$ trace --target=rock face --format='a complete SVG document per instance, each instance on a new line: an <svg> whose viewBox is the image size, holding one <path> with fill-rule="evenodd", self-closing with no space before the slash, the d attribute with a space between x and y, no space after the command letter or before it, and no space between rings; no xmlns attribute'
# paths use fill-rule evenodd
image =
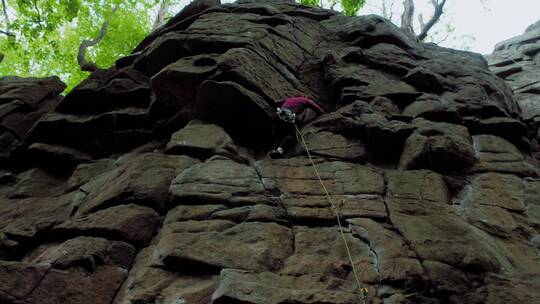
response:
<svg viewBox="0 0 540 304"><path fill-rule="evenodd" d="M540 167L533 154L538 150L538 105L533 80L524 74L511 83L518 101L503 80L493 75L482 56L420 43L378 16L347 17L331 11L305 7L288 1L245 1L223 5L211 0L195 1L149 36L130 54L108 70L97 71L63 98L58 96L63 86L56 80L0 79L0 103L6 108L1 120L4 158L0 174L0 303L226 304L231 303L354 304L363 301L342 239L346 239L360 284L368 290L366 303L380 304L415 303L531 303L540 296ZM332 196L345 230L341 237L336 219L304 148L297 143L287 159L273 160L265 155L278 139L271 136L276 100L300 93L317 100L328 111L301 128L322 180ZM522 73L534 73L535 52L527 51L516 64L529 63ZM501 45L501 52L521 52L529 38ZM28 107L28 122L14 109ZM495 71L507 79L522 74ZM527 78L529 89L518 90Z"/></svg>
<svg viewBox="0 0 540 304"><path fill-rule="evenodd" d="M533 152L537 159L540 159L540 27L538 22L529 26L523 35L511 38L496 45L494 53L487 57L490 67L494 74L504 79L509 85L515 93L515 99L521 109L523 122L528 129Z"/></svg>
<svg viewBox="0 0 540 304"><path fill-rule="evenodd" d="M42 78L32 78L4 77L0 79L0 124L1 128L0 135L0 161L4 162L8 158L9 154L26 135L32 126L46 113L53 110L63 98L59 95L66 87L58 77Z"/></svg>

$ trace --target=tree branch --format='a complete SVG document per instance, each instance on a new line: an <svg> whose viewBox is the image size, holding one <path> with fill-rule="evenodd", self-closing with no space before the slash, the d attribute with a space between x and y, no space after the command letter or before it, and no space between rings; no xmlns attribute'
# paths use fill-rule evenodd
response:
<svg viewBox="0 0 540 304"><path fill-rule="evenodd" d="M103 24L97 37L91 40L84 39L80 44L77 56L77 60L82 71L86 71L93 72L98 69L96 64L87 60L85 56L86 50L90 47L97 45L105 36L108 30L109 22L111 20L106 20ZM118 7L116 5L111 12L111 19Z"/></svg>
<svg viewBox="0 0 540 304"><path fill-rule="evenodd" d="M9 17L7 13L7 7L6 0L2 0L2 4L4 17L5 18L6 28L5 33L9 33L10 27L10 22Z"/></svg>
<svg viewBox="0 0 540 304"><path fill-rule="evenodd" d="M390 12L388 20L392 21L393 17L393 11L394 1L391 1L390 4L390 8L389 10Z"/></svg>
<svg viewBox="0 0 540 304"><path fill-rule="evenodd" d="M436 42L433 43L439 44L445 42L450 36L451 35L447 33L444 38L442 38Z"/></svg>
<svg viewBox="0 0 540 304"><path fill-rule="evenodd" d="M15 37L15 33L14 35L12 32L0 30L0 34L3 34L10 37Z"/></svg>
<svg viewBox="0 0 540 304"><path fill-rule="evenodd" d="M169 1L167 0L162 0L160 3L156 17L153 25L152 30L154 30L163 24L169 5Z"/></svg>
<svg viewBox="0 0 540 304"><path fill-rule="evenodd" d="M413 21L414 11L414 4L412 0L404 0L403 4L404 6L404 11L401 18L401 28L413 35L415 35L415 33L412 25Z"/></svg>
<svg viewBox="0 0 540 304"><path fill-rule="evenodd" d="M41 29L43 29L41 14L41 13L37 4L37 0L34 0L33 2L35 10L36 10L37 14L37 19L38 17L37 21Z"/></svg>
<svg viewBox="0 0 540 304"><path fill-rule="evenodd" d="M426 37L430 29L438 22L440 18L443 13L443 9L446 2L446 0L441 0L441 2L438 2L438 0L432 0L432 3L435 9L433 17L425 24L421 30L421 33L417 36L419 40L424 40Z"/></svg>
<svg viewBox="0 0 540 304"><path fill-rule="evenodd" d="M332 3L330 7L330 10L335 11L335 9L334 8L337 3L337 1L333 0L331 1Z"/></svg>

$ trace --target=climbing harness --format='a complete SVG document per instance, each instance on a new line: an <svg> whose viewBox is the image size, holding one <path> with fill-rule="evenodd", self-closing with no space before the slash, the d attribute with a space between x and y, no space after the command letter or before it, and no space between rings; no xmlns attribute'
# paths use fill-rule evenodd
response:
<svg viewBox="0 0 540 304"><path fill-rule="evenodd" d="M324 184L316 166L314 162L309 149L306 143L304 136L295 124L296 135L297 133L297 139L300 138L303 145L306 150L308 156L310 161L318 180L324 191L327 199L330 204L336 218L338 226L339 231L345 247L355 280L361 295L362 304L366 304L368 296L369 290L361 285L356 269L354 265L352 257L348 243L345 237L345 234L342 226L340 217L338 209L336 205L333 201L325 185Z"/></svg>
<svg viewBox="0 0 540 304"><path fill-rule="evenodd" d="M285 122L289 123L293 123L295 122L296 114L291 110L292 109L279 107L278 109L277 107L276 113L279 118Z"/></svg>

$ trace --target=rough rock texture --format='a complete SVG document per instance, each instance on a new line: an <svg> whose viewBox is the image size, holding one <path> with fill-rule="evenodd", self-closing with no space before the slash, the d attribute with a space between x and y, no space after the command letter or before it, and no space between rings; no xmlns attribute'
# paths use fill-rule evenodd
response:
<svg viewBox="0 0 540 304"><path fill-rule="evenodd" d="M531 142L533 153L537 159L540 159L540 31L539 22L529 26L523 35L518 36L511 38L496 45L494 53L486 57L492 72L506 81L515 93L515 99L521 109L523 122L527 128L529 133L528 137ZM507 122L506 128L512 129L518 127L524 129L523 126L519 126L514 122Z"/></svg>
<svg viewBox="0 0 540 304"><path fill-rule="evenodd" d="M26 135L32 127L41 117L45 113L53 110L63 98L59 94L67 87L58 77L42 78L32 78L4 77L0 79L0 161L4 162L9 154Z"/></svg>
<svg viewBox="0 0 540 304"><path fill-rule="evenodd" d="M31 122L3 115L3 161L0 174L0 303L225 304L235 303L282 304L350 304L362 302L335 217L303 147L297 143L288 159L273 160L265 156L277 138L272 138L275 101L301 92L319 102L328 112L301 127L321 177L337 206L359 282L368 289L367 304L445 303L499 304L531 303L540 298L540 166L533 156L538 147L536 91L516 89L518 102L505 82L491 73L483 56L420 43L378 16L346 17L331 11L309 8L287 1L245 1L224 5L212 0L195 1L146 38L134 51L110 69L97 71L62 99L58 94L63 85L51 80L0 79L0 100L7 108L38 103L30 112ZM538 56L529 50L520 61L532 65ZM520 41L501 47L521 53ZM524 74L515 83L533 80Z"/></svg>

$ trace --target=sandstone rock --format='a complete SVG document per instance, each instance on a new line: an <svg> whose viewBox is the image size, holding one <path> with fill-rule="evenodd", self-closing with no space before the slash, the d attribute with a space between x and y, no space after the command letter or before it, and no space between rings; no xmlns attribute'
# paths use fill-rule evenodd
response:
<svg viewBox="0 0 540 304"><path fill-rule="evenodd" d="M0 81L0 102L2 104L16 100L22 101L34 107L37 107L39 103L47 99L50 94L57 95L61 93L66 87L60 80L58 77L40 78L25 78L15 77L2 77Z"/></svg>
<svg viewBox="0 0 540 304"><path fill-rule="evenodd" d="M214 213L223 210L227 209L227 207L223 205L182 205L175 207L168 212L165 221L166 225L169 221L171 222L191 220L202 220L210 218Z"/></svg>
<svg viewBox="0 0 540 304"><path fill-rule="evenodd" d="M188 303L209 303L216 284L216 278L211 276L189 276L183 275L160 268L154 266L158 264L157 257L156 247L152 245L145 248L140 251L127 279L125 281L117 294L113 303L146 303L162 301L173 303L184 300Z"/></svg>
<svg viewBox="0 0 540 304"><path fill-rule="evenodd" d="M127 162L117 167L112 170L101 174L80 187L81 199L77 203L79 207L78 214L86 214L95 210L102 209L110 206L133 203L152 207L158 210L163 208L169 204L169 185L176 174L188 168L198 161L185 156L174 156L155 153L142 153L144 154L135 155Z"/></svg>
<svg viewBox="0 0 540 304"><path fill-rule="evenodd" d="M162 235L167 235L173 233L188 233L211 232L215 231L219 232L234 227L235 225L234 221L223 219L211 219L213 220L191 221L193 220L168 223L166 226L161 229Z"/></svg>
<svg viewBox="0 0 540 304"><path fill-rule="evenodd" d="M195 112L195 117L205 121L221 125L230 136L239 144L257 148L268 144L268 140L271 135L271 118L275 116L275 110L260 96L254 92L247 89L240 85L229 81L225 82L207 81L201 83L201 93L197 97ZM218 115L223 112L227 112L229 115ZM244 115L249 112L251 115Z"/></svg>
<svg viewBox="0 0 540 304"><path fill-rule="evenodd" d="M72 193L57 197L41 197L10 200L4 199L0 200L0 229L4 234L25 238L32 238L38 233L47 231L55 225L60 224L69 219L71 213L73 208L71 200L73 196Z"/></svg>
<svg viewBox="0 0 540 304"><path fill-rule="evenodd" d="M490 118L481 120L475 119L467 121L471 133L476 134L490 134L502 137L512 141L515 143L523 145L520 141L521 136L526 133L526 126L520 121L516 119L505 117L494 117Z"/></svg>
<svg viewBox="0 0 540 304"><path fill-rule="evenodd" d="M440 175L427 171L407 171L391 173L388 177L388 187L386 200L392 224L403 236L422 261L431 260L450 265L459 269L476 269L483 272L497 272L501 267L501 257L492 247L490 239L478 233L459 218L455 216L455 212L448 204L449 197L445 184ZM446 246L450 242L453 246Z"/></svg>
<svg viewBox="0 0 540 304"><path fill-rule="evenodd" d="M225 210L221 210L214 213L210 218L223 219L230 220L236 222L241 222L245 221L250 222L274 222L284 224L288 222L289 216L283 208L277 207L262 204L258 204L253 206L246 206L233 208Z"/></svg>
<svg viewBox="0 0 540 304"><path fill-rule="evenodd" d="M159 36L154 42L145 49L144 55L140 56L133 62L133 66L139 70L143 70L151 76L155 75L165 67L170 64L183 57L198 55L202 53L222 53L231 48L238 47L243 47L252 42L254 38L259 38L263 36L257 33L232 35L223 36L207 33L198 33L188 34L172 31ZM211 49L210 52L205 50Z"/></svg>
<svg viewBox="0 0 540 304"><path fill-rule="evenodd" d="M204 54L179 59L165 67L157 74L152 79L152 86L156 96L152 101L149 108L149 118L166 128L178 128L187 123L192 116L197 94L197 88L205 78L209 77L215 73L217 69L217 54ZM177 113L171 117L171 112Z"/></svg>
<svg viewBox="0 0 540 304"><path fill-rule="evenodd" d="M125 107L143 107L147 106L150 100L150 87L148 78L141 72L131 68L117 69L113 69L96 71L90 76L72 90L58 106L57 110L63 113L78 114L89 114L100 113Z"/></svg>
<svg viewBox="0 0 540 304"><path fill-rule="evenodd" d="M478 135L473 137L473 141L476 157L479 161L471 168L471 172L496 172L514 174L522 176L538 176L539 173L537 168L524 158L523 154L511 143L499 137L488 135Z"/></svg>
<svg viewBox="0 0 540 304"><path fill-rule="evenodd" d="M80 186L91 181L95 177L101 174L112 170L116 168L115 162L110 159L103 159L81 164L75 168L66 184L67 191L71 191Z"/></svg>
<svg viewBox="0 0 540 304"><path fill-rule="evenodd" d="M523 35L514 37L499 43L495 46L495 51L503 50L508 49L514 49L519 48L522 44L527 43L533 42L535 39L536 41L539 34L539 31L537 27L529 27L525 32Z"/></svg>
<svg viewBox="0 0 540 304"><path fill-rule="evenodd" d="M468 289L470 282L465 273L447 264L434 261L425 261L423 265L426 271L430 278L440 291L449 292L459 294Z"/></svg>
<svg viewBox="0 0 540 304"><path fill-rule="evenodd" d="M86 153L63 146L39 143L33 143L28 148L27 152L31 158L35 159L35 164L39 166L44 167L52 171L58 171L71 170L79 164L92 160L92 157Z"/></svg>
<svg viewBox="0 0 540 304"><path fill-rule="evenodd" d="M255 273L230 269L224 269L220 275L220 281L217 289L212 296L212 303L229 303L234 301L248 303L269 303L273 304L282 303L323 303L352 304L358 302L359 295L355 293L351 286L338 281L320 281L317 276L289 276L277 275L270 272Z"/></svg>
<svg viewBox="0 0 540 304"><path fill-rule="evenodd" d="M173 202L179 204L197 204L220 203L239 205L263 203L270 200L266 197L265 189L255 169L249 166L237 163L231 160L221 157L213 157L203 163L192 166L175 177L171 184L170 190Z"/></svg>
<svg viewBox="0 0 540 304"><path fill-rule="evenodd" d="M91 272L101 265L108 265L117 266L127 270L130 267L135 255L135 248L126 243L117 241L111 241L101 238L85 237L83 236L68 240L60 244L46 244L39 247L27 255L22 261L35 264L48 264L57 269L65 269L78 266L81 266Z"/></svg>
<svg viewBox="0 0 540 304"><path fill-rule="evenodd" d="M403 169L416 169L423 168L445 173L453 171L458 171L471 165L476 161L472 145L468 131L465 127L444 123L436 123L423 120L415 120L413 123L417 128L413 134L406 140L403 153L399 162L399 167Z"/></svg>
<svg viewBox="0 0 540 304"><path fill-rule="evenodd" d="M393 120L389 120L378 114L364 114L359 117L360 123L365 125L366 140L368 143L371 154L379 159L394 159L399 158L400 153L403 149L404 143L413 130L413 127L401 121Z"/></svg>
<svg viewBox="0 0 540 304"><path fill-rule="evenodd" d="M525 203L527 206L527 214L531 221L531 224L535 227L539 227L540 225L540 181L536 180L525 181Z"/></svg>
<svg viewBox="0 0 540 304"><path fill-rule="evenodd" d="M33 265L28 263L0 261L0 300L7 302L15 302L25 298L30 293L39 285L49 269L49 265L45 264Z"/></svg>
<svg viewBox="0 0 540 304"><path fill-rule="evenodd" d="M27 141L61 145L85 152L96 158L107 156L116 151L129 149L140 145L147 142L150 136L151 132L146 129L146 111L135 108L125 108L93 116L80 116L51 112L43 116L36 124L28 136Z"/></svg>
<svg viewBox="0 0 540 304"><path fill-rule="evenodd" d="M271 100L276 101L284 98L288 96L294 96L302 93L295 88L284 76L267 62L267 58L261 57L258 53L246 48L235 48L229 50L219 57L218 65L222 74L216 77L227 77L242 85L247 88L258 88L262 92L261 96L267 100Z"/></svg>
<svg viewBox="0 0 540 304"><path fill-rule="evenodd" d="M409 116L413 118L421 117L433 121L437 121L450 122L454 123L459 122L459 116L456 105L449 101L444 99L441 99L435 96L429 95L420 96L416 101L409 105L404 109L402 114L405 116Z"/></svg>
<svg viewBox="0 0 540 304"><path fill-rule="evenodd" d="M407 75L404 76L403 80L408 83L418 88L427 92L433 92L437 93L442 91L443 87L442 83L444 82L442 76L436 74L426 69L427 68L418 67L408 71Z"/></svg>
<svg viewBox="0 0 540 304"><path fill-rule="evenodd" d="M540 116L540 101L538 97L539 92L538 87L538 81L540 77L538 70L539 65L538 60L538 41L540 34L537 27L532 27L521 35L509 39L498 44L497 45L493 54L486 57L490 63L490 68L495 71L500 69L514 72L512 74L508 73L501 75L509 86L515 91L515 98L521 110L521 115L524 121L529 122L528 130L524 130L524 126L518 126L517 122L510 123L505 121L499 123L501 131L505 131L502 125L512 128L506 131L505 139L512 141L514 143L520 143L508 132L517 130L523 132L536 133L540 125L534 118ZM526 143L524 147L533 149L535 157L538 158L540 147L536 138L530 148Z"/></svg>
<svg viewBox="0 0 540 304"><path fill-rule="evenodd" d="M402 112L398 105L390 99L385 97L375 97L370 104L374 112L384 114L386 118L391 118L395 116L399 116Z"/></svg>
<svg viewBox="0 0 540 304"><path fill-rule="evenodd" d="M313 155L317 155L332 158L351 161L365 161L368 157L368 153L365 144L358 140L351 140L341 135L325 131L319 131L311 132L314 130L309 130L307 134L304 135L306 143Z"/></svg>
<svg viewBox="0 0 540 304"><path fill-rule="evenodd" d="M135 52L139 51L150 44L157 37L161 34L165 33L174 29L174 28L178 28L178 24L187 19L192 19L192 17L196 16L212 6L219 5L221 1L213 0L198 0L192 2L184 7L179 13L172 18L168 20L166 24L162 27L153 32L141 42L141 44L133 51Z"/></svg>
<svg viewBox="0 0 540 304"><path fill-rule="evenodd" d="M335 217L325 196L324 190L318 180L308 159L302 158L294 158L286 161L265 161L257 163L257 168L266 188L274 192L280 193L280 200L291 219L302 222L307 221L330 221L335 222ZM375 171L363 166L342 162L322 162L316 160L319 173L339 210L341 215L348 218L353 217L365 216L379 218L384 218L386 214L381 196L384 191L384 183L382 175ZM331 178L332 182L328 182Z"/></svg>
<svg viewBox="0 0 540 304"><path fill-rule="evenodd" d="M56 176L38 168L32 168L17 175L17 181L8 197L12 198L45 197L51 196L55 196L63 194L63 190L62 187L64 180L61 176Z"/></svg>
<svg viewBox="0 0 540 304"><path fill-rule="evenodd" d="M25 300L29 303L76 303L82 303L90 299L94 303L110 303L114 296L115 292L127 275L126 271L117 267L109 266L102 266L90 275L82 271L72 271L68 272L55 269L51 269L42 279L39 285L31 292Z"/></svg>
<svg viewBox="0 0 540 304"><path fill-rule="evenodd" d="M352 48L353 52L350 52L343 57L344 60L350 62L367 63L371 66L376 66L383 67L383 69L391 71L403 76L411 69L415 69L418 65L413 56L403 49L393 44L382 42L374 45L367 50L363 50L359 48Z"/></svg>
<svg viewBox="0 0 540 304"><path fill-rule="evenodd" d="M281 272L287 275L298 276L315 274L325 278L336 278L346 280L350 280L350 284L354 285L354 279L348 259L346 249L340 234L339 230L334 227L328 228L310 228L298 226L293 226L295 252L287 259ZM359 239L352 237L348 232L345 236L352 255L355 268L361 270L358 274L361 281L369 283L377 281L378 271L376 267L376 257L373 256L368 246Z"/></svg>
<svg viewBox="0 0 540 304"><path fill-rule="evenodd" d="M476 203L475 204L498 207L516 212L525 212L525 206L523 200L523 195L525 186L521 179L515 176L511 175L492 173L484 173L473 178L471 185L470 193L468 193L468 198Z"/></svg>
<svg viewBox="0 0 540 304"><path fill-rule="evenodd" d="M364 218L349 219L348 221L352 226L353 235L356 235L367 243L369 247L375 263L374 267L376 268L379 280L386 282L407 282L412 285L417 281L422 279L425 274L418 256L407 244L405 239L397 233L370 219Z"/></svg>
<svg viewBox="0 0 540 304"><path fill-rule="evenodd" d="M227 133L219 126L211 124L206 124L195 121L191 121L187 126L176 132L172 136L166 147L165 152L169 154L183 154L204 160L214 155L223 155L233 159L240 158L239 153L239 149Z"/></svg>
<svg viewBox="0 0 540 304"><path fill-rule="evenodd" d="M292 254L293 246L293 236L291 231L286 227L272 223L259 223L253 222L239 224L221 231L195 232L172 232L161 237L158 244L161 260L166 268L189 274L214 274L222 268L233 268L258 271L275 271L281 268L286 258Z"/></svg>
<svg viewBox="0 0 540 304"><path fill-rule="evenodd" d="M125 205L117 206L101 210L94 213L73 219L55 227L54 230L58 233L62 234L75 235L79 234L103 237L109 236L115 239L119 239L127 242L139 247L145 246L150 240L159 222L159 216L156 212L149 208L131 204Z"/></svg>
<svg viewBox="0 0 540 304"><path fill-rule="evenodd" d="M3 117L1 123L3 128L15 135L17 138L21 139L25 137L27 133L39 119L43 113L37 112L15 111Z"/></svg>
<svg viewBox="0 0 540 304"><path fill-rule="evenodd" d="M0 159L8 157L10 152L14 151L19 141L25 137L27 133L46 111L51 111L59 103L62 97L58 95L67 87L57 77L37 78L4 77L0 79L0 123L2 130L0 137L2 144L0 144Z"/></svg>
<svg viewBox="0 0 540 304"><path fill-rule="evenodd" d="M352 45L363 46L372 46L376 40L375 36L379 42L383 42L395 45L403 49L407 50L413 47L413 43L407 35L400 31L397 27L390 23L382 22L383 18L378 16L373 15L363 16L360 18L347 19L339 15L334 15L327 20L322 22L326 27L344 37L348 41L353 41ZM369 23L368 20L374 20Z"/></svg>
<svg viewBox="0 0 540 304"><path fill-rule="evenodd" d="M291 0L241 0L221 5L216 0L196 0L148 36L131 54L118 60L114 66L94 73L64 98L59 95L64 86L56 79L0 78L0 266L0 302L11 303L281 303L357 303L362 300L337 225L337 211L362 287L368 288L367 304L449 303L528 303L539 297L540 199L539 171L540 139L538 26L532 26L524 36L507 42L487 61L481 55L418 42L385 19L374 15L350 17L328 10L303 6ZM298 93L316 100L327 112L301 127L313 155L315 164L335 206L334 210L300 144L289 159L273 160L266 156L273 143L276 101Z"/></svg>

